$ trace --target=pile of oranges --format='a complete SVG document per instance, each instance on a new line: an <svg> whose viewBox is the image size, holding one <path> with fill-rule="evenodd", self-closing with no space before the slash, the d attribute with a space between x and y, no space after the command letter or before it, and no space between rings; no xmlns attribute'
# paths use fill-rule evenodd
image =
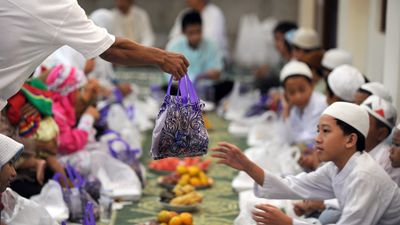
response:
<svg viewBox="0 0 400 225"><path fill-rule="evenodd" d="M161 225L193 225L193 219L192 214L186 212L179 214L175 212L171 211L163 210L158 213L157 220L160 224Z"/></svg>

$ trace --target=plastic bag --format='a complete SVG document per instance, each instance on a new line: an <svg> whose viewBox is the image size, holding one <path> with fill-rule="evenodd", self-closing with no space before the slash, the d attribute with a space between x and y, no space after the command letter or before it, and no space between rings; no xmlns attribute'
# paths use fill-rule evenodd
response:
<svg viewBox="0 0 400 225"><path fill-rule="evenodd" d="M57 221L52 218L46 210L46 209L41 206L35 202L22 197L10 189L8 188L2 194L1 202L5 206L1 211L1 221L8 225L27 225L25 224L34 225L58 225Z"/></svg>
<svg viewBox="0 0 400 225"><path fill-rule="evenodd" d="M51 217L60 222L69 218L69 210L63 198L63 192L62 188L59 183L53 180L49 180L43 187L40 193L40 194L31 197L30 199L35 202L44 207L51 216Z"/></svg>
<svg viewBox="0 0 400 225"><path fill-rule="evenodd" d="M170 80L167 94L161 107L153 133L151 150L151 154L154 160L170 157L189 157L205 155L208 149L208 133L205 126L202 114L202 109L204 106L200 101L196 94L195 90L188 76L186 76L179 81L179 91L178 96L171 96L170 91L172 83L172 79Z"/></svg>

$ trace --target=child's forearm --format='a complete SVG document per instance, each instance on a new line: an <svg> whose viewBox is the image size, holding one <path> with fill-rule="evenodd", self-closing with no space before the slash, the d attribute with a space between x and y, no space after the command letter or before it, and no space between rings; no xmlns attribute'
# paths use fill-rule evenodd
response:
<svg viewBox="0 0 400 225"><path fill-rule="evenodd" d="M245 171L258 185L263 186L264 180L264 172L262 168L261 168L253 162L249 160L248 165L248 167L247 165Z"/></svg>

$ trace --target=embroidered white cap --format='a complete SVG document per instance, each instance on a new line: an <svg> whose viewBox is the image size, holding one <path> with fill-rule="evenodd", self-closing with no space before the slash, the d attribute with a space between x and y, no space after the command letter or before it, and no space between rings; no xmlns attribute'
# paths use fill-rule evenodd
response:
<svg viewBox="0 0 400 225"><path fill-rule="evenodd" d="M366 138L369 130L369 116L366 110L360 106L353 103L343 102L335 102L324 110L322 114L323 115L328 115L340 120L346 123L354 128L358 131Z"/></svg>
<svg viewBox="0 0 400 225"><path fill-rule="evenodd" d="M312 79L312 74L311 70L308 66L308 65L302 62L296 60L292 60L285 64L280 73L280 81L283 82L288 78L291 76L299 75L304 76L310 79Z"/></svg>
<svg viewBox="0 0 400 225"><path fill-rule="evenodd" d="M22 151L24 146L20 143L2 134L0 134L0 168L12 160L16 160L18 158Z"/></svg>
<svg viewBox="0 0 400 225"><path fill-rule="evenodd" d="M354 102L354 95L359 88L366 82L362 74L355 67L348 65L341 65L333 70L329 75L327 81L328 84L334 94L345 101Z"/></svg>
<svg viewBox="0 0 400 225"><path fill-rule="evenodd" d="M385 124L389 127L392 128L394 127L396 122L397 116L397 111L394 105L390 102L386 101L386 100L375 95L371 95L360 105L367 110L371 115Z"/></svg>
<svg viewBox="0 0 400 225"><path fill-rule="evenodd" d="M371 93L372 95L376 95L384 99L389 102L392 102L392 96L389 92L384 86L384 85L378 82L370 82L364 84L359 88L362 90L364 90Z"/></svg>
<svg viewBox="0 0 400 225"><path fill-rule="evenodd" d="M319 48L321 46L318 34L314 29L308 28L298 28L294 34L292 44L298 47L306 50Z"/></svg>

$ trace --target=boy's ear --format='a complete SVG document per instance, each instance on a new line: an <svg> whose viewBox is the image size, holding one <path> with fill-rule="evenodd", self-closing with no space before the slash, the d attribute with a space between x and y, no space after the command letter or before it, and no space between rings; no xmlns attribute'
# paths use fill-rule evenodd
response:
<svg viewBox="0 0 400 225"><path fill-rule="evenodd" d="M349 149L357 146L357 142L358 138L356 134L355 133L351 133L351 134L347 136L345 146L348 150Z"/></svg>

